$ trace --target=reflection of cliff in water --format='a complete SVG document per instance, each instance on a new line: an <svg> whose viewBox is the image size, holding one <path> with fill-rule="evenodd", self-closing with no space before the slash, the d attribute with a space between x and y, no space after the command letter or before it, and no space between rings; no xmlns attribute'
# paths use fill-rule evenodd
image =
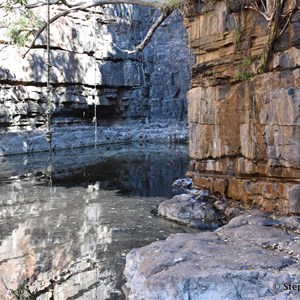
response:
<svg viewBox="0 0 300 300"><path fill-rule="evenodd" d="M2 169L0 176L0 180L8 179L12 176L21 176L25 174L38 180L42 178L52 170L52 179L54 184L65 185L70 186L79 184L85 186L99 182L101 188L107 189L118 190L121 192L144 196L171 196L171 185L174 180L182 176L187 169L188 165L188 152L187 145L161 144L158 146L154 144L124 144L120 145L115 145L103 146L95 148L84 148L59 151L56 155L52 155L51 167L50 166L47 153L8 157L0 157Z"/></svg>
<svg viewBox="0 0 300 300"><path fill-rule="evenodd" d="M114 289L111 285L113 274L106 274L107 279L98 284L97 273L103 266L105 271L109 272L98 260L107 250L112 240L112 229L100 221L103 214L100 203L86 203L97 197L104 199L108 197L113 200L113 195L94 193L87 194L84 188L72 188L68 191L64 188L51 188L43 186L36 186L32 188L18 184L18 190L7 193L1 188L1 200L14 194L15 203L1 207L1 231L7 234L1 239L0 252L0 276L4 282L0 283L0 295L4 295L11 290L17 290L20 285L27 284L32 291L36 290L40 291L45 290L55 282L56 299L67 299L68 293L73 296L82 288L75 287L82 283L88 290L90 281L94 288L105 284L104 292ZM98 291L99 298L106 299L107 295L102 294ZM9 227L13 222L17 226ZM58 291L63 285L63 292ZM91 299L87 297L81 299Z"/></svg>
<svg viewBox="0 0 300 300"><path fill-rule="evenodd" d="M99 148L59 152L53 159L53 186L41 182L46 171L47 154L24 157L15 157L7 158L3 165L2 180L15 175L15 179L0 184L0 224L1 228L0 247L0 296L16 298L12 292L26 283L29 289L41 294L38 299L49 299L51 294L55 300L62 299L124 299L121 288L124 282L122 274L126 255L131 248L143 246L155 240L164 238L173 233L193 230L174 224L150 214L150 210L165 198L152 197L152 195L163 194L163 185L173 181L173 176L181 177L185 171L183 167L187 160L185 146L137 146L133 147L121 145L108 152ZM107 188L123 189L129 186L136 196L123 196L114 191L99 189L96 181ZM143 186L151 197L141 197ZM23 165L26 176L21 171ZM142 185L145 180L149 185ZM73 184L74 178L78 185Z"/></svg>

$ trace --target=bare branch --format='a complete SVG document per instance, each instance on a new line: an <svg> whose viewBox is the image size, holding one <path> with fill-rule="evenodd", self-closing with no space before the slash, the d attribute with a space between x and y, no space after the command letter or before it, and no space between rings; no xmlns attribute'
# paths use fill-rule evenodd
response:
<svg viewBox="0 0 300 300"><path fill-rule="evenodd" d="M40 0L42 1L37 1L37 2L25 5L26 8L30 9L46 5L47 3L48 2L44 1ZM50 0L50 5L54 5L59 3L62 0Z"/></svg>
<svg viewBox="0 0 300 300"><path fill-rule="evenodd" d="M59 4L60 2L66 6L70 8L73 7L81 5L82 5L86 2L81 1L77 1L74 3L70 2L66 0L50 0L50 5L52 5ZM47 1L43 0L33 3L29 4L28 3L25 7L29 9L47 5Z"/></svg>
<svg viewBox="0 0 300 300"><path fill-rule="evenodd" d="M70 3L70 2L66 0L62 0L62 3L68 7L73 7L84 4L84 2L82 2Z"/></svg>
<svg viewBox="0 0 300 300"><path fill-rule="evenodd" d="M267 12L267 9L263 0L260 0L261 3L265 12Z"/></svg>
<svg viewBox="0 0 300 300"><path fill-rule="evenodd" d="M143 40L135 49L131 51L127 50L122 50L125 52L129 54L132 54L140 52L147 46L153 35L157 29L163 22L172 12L170 11L166 11L168 12L163 12L153 25L151 27Z"/></svg>
<svg viewBox="0 0 300 300"><path fill-rule="evenodd" d="M244 7L252 10L253 10L257 12L261 15L268 21L272 20L271 19L270 15L269 17L268 14L262 11L258 8L257 3L256 5L252 5L246 6Z"/></svg>
<svg viewBox="0 0 300 300"><path fill-rule="evenodd" d="M296 0L294 0L294 7L287 12L284 16L284 18L288 17L288 18L283 28L278 35L277 39L279 39L281 36L285 31L290 23L291 20L297 8L297 4Z"/></svg>
<svg viewBox="0 0 300 300"><path fill-rule="evenodd" d="M153 7L155 6L159 7L160 1L158 0L109 0L99 0L79 1L75 1L77 2L66 0L50 0L50 5L58 4L60 2L70 8L80 6L86 6L90 7L102 5L107 4L129 4L145 6ZM47 5L47 1L43 0L39 0L39 1L27 5L26 7L28 8L32 8L40 6L44 6Z"/></svg>
<svg viewBox="0 0 300 300"><path fill-rule="evenodd" d="M265 11L264 13L258 6L257 3L255 3L248 6L245 6L246 10L247 9L253 10L257 12L264 17L267 21L271 21L272 17L273 16L270 16L268 12Z"/></svg>
<svg viewBox="0 0 300 300"><path fill-rule="evenodd" d="M21 56L24 58L25 58L28 53L32 48L34 45L36 41L40 35L45 29L47 27L47 23L45 23L37 32L27 51Z"/></svg>
<svg viewBox="0 0 300 300"><path fill-rule="evenodd" d="M157 0L90 0L92 1L85 2L73 7L71 7L57 14L50 19L50 24L62 17L66 16L71 13L80 10L84 10L92 7L99 6L107 4L128 4L139 5L156 7L157 5ZM42 27L38 30L30 45L29 46L28 50L23 54L23 58L26 58L25 57L35 44L36 41L41 34L46 28L48 23L44 23ZM148 43L146 40L144 48ZM162 23L164 19L159 23L160 24ZM155 31L158 26L157 27L153 29L155 30L153 32ZM149 40L150 40L151 36L150 36Z"/></svg>
<svg viewBox="0 0 300 300"><path fill-rule="evenodd" d="M82 5L86 2L81 1L71 2L73 1L63 0L50 0L50 5L54 5L60 3L60 2L64 4L66 6L70 8L73 7L81 5ZM32 3L26 5L25 7L29 9L47 5L47 1L43 0L42 0Z"/></svg>

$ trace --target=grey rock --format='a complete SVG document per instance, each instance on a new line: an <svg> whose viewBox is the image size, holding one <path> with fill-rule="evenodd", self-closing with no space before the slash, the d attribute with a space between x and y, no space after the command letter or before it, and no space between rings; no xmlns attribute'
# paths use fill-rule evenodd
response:
<svg viewBox="0 0 300 300"><path fill-rule="evenodd" d="M183 194L175 196L171 199L164 201L159 205L158 212L161 216L165 216L167 218L187 225L192 227L204 229L214 229L220 226L220 222L219 217L217 212L211 204L207 202L199 202L193 194Z"/></svg>
<svg viewBox="0 0 300 300"><path fill-rule="evenodd" d="M227 207L224 212L224 216L229 220L235 217L241 213L243 211L239 208L231 207Z"/></svg>
<svg viewBox="0 0 300 300"><path fill-rule="evenodd" d="M242 241L264 247L271 247L275 248L279 245L287 245L293 239L292 235L291 235L281 228L274 226L280 225L280 221L272 219L265 213L254 213L249 215L244 214L240 215L233 219L227 224L216 230L218 233L232 241Z"/></svg>
<svg viewBox="0 0 300 300"><path fill-rule="evenodd" d="M144 51L139 54L129 55L121 49L134 49L158 15L158 10L138 6L118 5L109 5L100 8L92 15L87 12L78 12L58 20L51 25L51 43L54 48L51 52L52 67L51 72L51 81L55 84L49 100L45 86L47 77L46 66L45 36L43 35L37 40L37 48L31 49L26 59L21 58L26 49L11 46L4 35L4 31L0 31L1 38L7 45L0 50L0 76L3 83L0 88L0 126L1 142L9 140L9 144L1 145L1 155L29 152L44 151L48 146L41 139L46 120L45 112L48 108L48 100L52 102L52 126L54 130L54 137L59 148L93 145L93 137L88 128L93 127L94 103L97 103L97 122L103 133L98 136L99 143L144 140L151 140L156 136L168 140L188 140L186 92L189 86L190 68L194 60L189 50L186 32L182 22L182 16L176 12L156 32L152 40ZM36 140L32 146L28 147L28 138ZM104 127L112 127L112 134ZM4 17L5 11L0 11L0 17ZM159 123L165 127L157 128ZM85 129L82 135L80 127ZM88 135L84 140L84 133Z"/></svg>
<svg viewBox="0 0 300 300"><path fill-rule="evenodd" d="M189 225L191 227L202 230L210 230L218 228L220 225L221 224L217 222L213 223L209 223L203 218L194 218L190 220Z"/></svg>
<svg viewBox="0 0 300 300"><path fill-rule="evenodd" d="M288 211L291 213L295 213L299 214L300 212L300 184L293 186L290 190L288 196L288 206L289 204Z"/></svg>
<svg viewBox="0 0 300 300"><path fill-rule="evenodd" d="M285 216L280 218L279 217L279 222L282 224L286 227L290 229L300 229L300 217L298 216Z"/></svg>
<svg viewBox="0 0 300 300"><path fill-rule="evenodd" d="M293 239L289 234L282 230L275 228L270 228L269 226L253 225L245 224L244 226L238 227L228 227L225 225L216 232L225 236L232 241L238 241L242 240L249 243L253 243L260 246L268 247L274 247L279 244L287 243Z"/></svg>
<svg viewBox="0 0 300 300"><path fill-rule="evenodd" d="M145 299L149 300L160 299L229 299L255 299L259 298L266 299L288 299L281 283L291 283L300 281L299 274L292 274L283 269L291 267L296 263L289 256L281 252L263 249L255 245L250 245L242 241L236 242L229 242L221 238L217 233L209 232L196 234L178 234L170 236L167 240L153 243L148 246L138 249L133 249L127 256L126 260L125 275L127 279L127 286L130 290L128 299ZM275 283L279 283L279 288L273 288Z"/></svg>
<svg viewBox="0 0 300 300"><path fill-rule="evenodd" d="M209 191L208 190L202 189L200 192L200 196L209 196Z"/></svg>
<svg viewBox="0 0 300 300"><path fill-rule="evenodd" d="M181 125L174 126L170 124L167 129L162 128L154 124L148 126L139 122L128 122L125 124L112 124L109 126L104 124L97 127L97 145L104 145L110 143L140 142L159 141L167 142L176 141L185 141L187 133L187 128L181 132ZM14 154L29 153L48 150L49 146L45 138L45 128L32 131L15 130L14 132L0 132L0 156ZM82 125L75 122L71 125L67 125L64 120L62 124L58 123L52 127L53 132L52 141L52 146L58 149L62 149L82 147L95 145L95 133L93 125Z"/></svg>
<svg viewBox="0 0 300 300"><path fill-rule="evenodd" d="M188 189L190 189L192 186L192 179L190 178L182 178L184 179L179 179L175 180L173 184L171 185L174 187L182 187Z"/></svg>
<svg viewBox="0 0 300 300"><path fill-rule="evenodd" d="M219 199L218 200L214 202L214 204L215 208L221 212L223 212L224 214L226 207L227 209L227 206L225 202Z"/></svg>

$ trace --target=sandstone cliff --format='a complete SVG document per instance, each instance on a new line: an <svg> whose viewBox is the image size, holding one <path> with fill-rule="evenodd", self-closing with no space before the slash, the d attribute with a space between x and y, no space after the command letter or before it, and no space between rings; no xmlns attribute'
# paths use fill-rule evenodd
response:
<svg viewBox="0 0 300 300"><path fill-rule="evenodd" d="M186 16L185 23L189 33L190 43L197 60L192 72L192 87L188 94L188 104L190 144L190 154L193 159L189 173L194 179L195 187L206 188L231 198L256 204L267 210L282 210L286 212L300 213L300 61L300 36L299 9L296 10L287 29L277 42L274 53L268 65L270 71L256 76L260 56L266 43L267 21L255 11L232 9L230 1L209 1L205 4L201 1L196 2ZM294 1L286 1L285 13L293 5Z"/></svg>

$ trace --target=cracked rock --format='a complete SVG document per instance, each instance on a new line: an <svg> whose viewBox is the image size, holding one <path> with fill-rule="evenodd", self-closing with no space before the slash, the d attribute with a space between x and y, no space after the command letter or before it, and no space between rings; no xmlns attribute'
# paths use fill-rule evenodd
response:
<svg viewBox="0 0 300 300"><path fill-rule="evenodd" d="M299 249L299 237L294 233L288 234L280 220L275 220L263 213L254 212L236 217L228 224L213 232L204 232L197 234L176 234L171 236L164 241L159 241L139 249L134 249L127 255L125 273L129 290L128 299L133 300L144 299L151 300L162 299L166 300L197 299L229 299L296 299L298 291L286 288L300 281L299 269L300 264L293 252Z"/></svg>

